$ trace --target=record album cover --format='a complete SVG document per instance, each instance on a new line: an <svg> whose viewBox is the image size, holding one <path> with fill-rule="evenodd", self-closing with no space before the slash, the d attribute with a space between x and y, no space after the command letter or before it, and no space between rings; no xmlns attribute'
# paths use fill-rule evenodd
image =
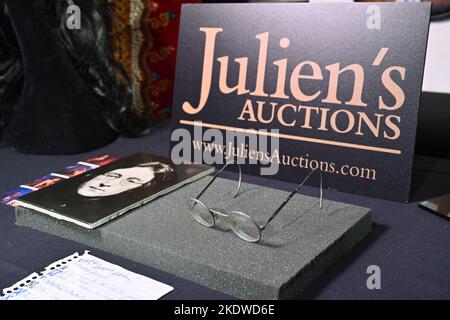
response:
<svg viewBox="0 0 450 320"><path fill-rule="evenodd" d="M126 212L173 190L185 184L200 178L213 172L214 168L204 165L188 164L174 165L169 158L145 154L136 154L131 156L114 161L107 165L94 169L72 178L60 182L50 187L25 195L18 200L19 205L47 214L58 219L66 220L90 229L94 228Z"/></svg>

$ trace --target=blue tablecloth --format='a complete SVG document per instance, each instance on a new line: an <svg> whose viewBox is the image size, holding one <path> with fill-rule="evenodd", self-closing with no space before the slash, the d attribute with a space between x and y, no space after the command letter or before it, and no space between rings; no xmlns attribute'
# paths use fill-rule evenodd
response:
<svg viewBox="0 0 450 320"><path fill-rule="evenodd" d="M450 299L450 222L418 208L417 202L405 204L326 190L323 196L329 199L368 207L372 209L374 225L372 234L331 267L302 293L298 298L327 299ZM171 285L176 289L167 295L165 299L226 299L230 297L179 277L70 241L26 228L15 226L14 208L0 205L0 288L7 287L35 271L39 271L52 262L78 251L91 250L93 254L133 271ZM91 156L109 153L120 156L126 156L136 152L168 155L170 135L168 123L162 123L153 128L151 134L143 138L131 139L121 138L105 148L83 154L63 156L49 156L23 155L4 148L0 150L0 191L4 191ZM431 196L437 196L450 192L450 161L417 157L413 179L412 201L419 201ZM249 182L291 191L295 184L259 177L244 176L244 179ZM366 283L368 277L367 268L373 264L381 268L381 290L368 290ZM305 187L301 192L305 194L317 195L317 188Z"/></svg>

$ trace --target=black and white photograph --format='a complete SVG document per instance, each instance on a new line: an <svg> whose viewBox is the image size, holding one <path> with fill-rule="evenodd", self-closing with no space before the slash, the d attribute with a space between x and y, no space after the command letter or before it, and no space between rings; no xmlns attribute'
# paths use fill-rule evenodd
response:
<svg viewBox="0 0 450 320"><path fill-rule="evenodd" d="M169 158L144 154L137 154L120 159L104 166L86 172L82 174L60 182L48 188L30 193L27 197L23 196L20 200L21 205L32 208L58 218L72 222L88 228L93 228L143 203L175 189L184 184L199 178L211 172L212 168L204 165L174 165Z"/></svg>

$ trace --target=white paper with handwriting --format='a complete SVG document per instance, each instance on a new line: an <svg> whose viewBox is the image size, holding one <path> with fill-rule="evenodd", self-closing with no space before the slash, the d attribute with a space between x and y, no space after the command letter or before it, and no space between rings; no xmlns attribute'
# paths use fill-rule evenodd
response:
<svg viewBox="0 0 450 320"><path fill-rule="evenodd" d="M174 289L167 285L144 276L132 272L96 257L86 251L83 255L75 254L51 264L40 274L34 273L10 287L3 290L0 300L129 300L157 300Z"/></svg>

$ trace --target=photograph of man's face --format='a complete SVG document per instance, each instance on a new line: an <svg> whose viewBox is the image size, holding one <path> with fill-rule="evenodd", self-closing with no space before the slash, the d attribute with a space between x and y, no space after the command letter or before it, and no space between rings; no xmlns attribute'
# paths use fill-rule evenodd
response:
<svg viewBox="0 0 450 320"><path fill-rule="evenodd" d="M166 164L159 162L152 162L147 164L126 168L121 168L113 170L97 176L82 184L78 189L78 194L85 197L104 197L118 194L146 185L152 181L157 174L164 174L173 171L173 168Z"/></svg>
<svg viewBox="0 0 450 320"><path fill-rule="evenodd" d="M191 181L212 172L213 168L207 166L190 164L175 165L167 157L138 153L112 162L104 166L99 167L68 179L64 179L53 186L23 196L19 200L47 210L53 212L72 221L78 221L80 225L94 228L108 221L109 217L115 218L133 208L165 194L171 190Z"/></svg>

